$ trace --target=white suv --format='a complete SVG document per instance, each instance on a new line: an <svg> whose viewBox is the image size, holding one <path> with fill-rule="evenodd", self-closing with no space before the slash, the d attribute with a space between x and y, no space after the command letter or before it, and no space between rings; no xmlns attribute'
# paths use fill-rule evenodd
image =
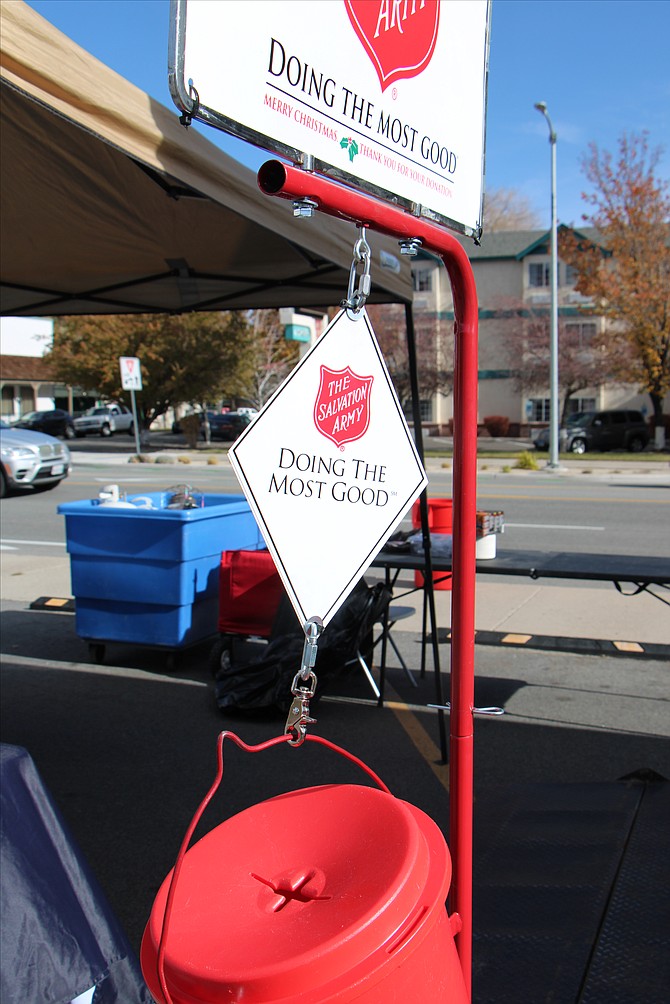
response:
<svg viewBox="0 0 670 1004"><path fill-rule="evenodd" d="M15 429L2 422L0 426L0 497L4 498L11 490L31 488L40 491L52 489L71 472L71 458L69 449L63 442L49 435L24 429Z"/></svg>

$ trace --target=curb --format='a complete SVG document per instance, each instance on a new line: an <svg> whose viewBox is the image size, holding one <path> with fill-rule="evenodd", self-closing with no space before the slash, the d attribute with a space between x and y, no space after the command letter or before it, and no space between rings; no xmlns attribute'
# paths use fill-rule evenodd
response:
<svg viewBox="0 0 670 1004"><path fill-rule="evenodd" d="M475 632L475 645L494 646L584 655L618 656L628 658L660 659L670 661L670 645L644 642L574 638L549 635L537 635L479 630ZM75 613L75 600L71 598L42 596L29 604L29 609L62 613ZM438 643L447 644L451 643L451 631L447 629L438 629ZM433 637L428 635L426 640L429 644Z"/></svg>
<svg viewBox="0 0 670 1004"><path fill-rule="evenodd" d="M670 646L656 643L616 640L606 640L575 638L549 635L536 635L506 632L484 631L475 631L475 645L496 646L511 648L531 649L574 654L617 656L629 658L642 657L646 659L657 659L670 660ZM446 644L451 643L451 631L447 629L438 629L438 642Z"/></svg>

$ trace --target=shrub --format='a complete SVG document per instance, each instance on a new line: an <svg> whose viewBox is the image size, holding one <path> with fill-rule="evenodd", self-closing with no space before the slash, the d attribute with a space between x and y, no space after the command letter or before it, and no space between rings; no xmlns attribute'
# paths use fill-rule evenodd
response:
<svg viewBox="0 0 670 1004"><path fill-rule="evenodd" d="M517 469L534 470L539 470L539 465L534 454L529 451L523 451L518 458L515 466Z"/></svg>
<svg viewBox="0 0 670 1004"><path fill-rule="evenodd" d="M485 426L491 437L504 437L509 433L510 421L508 417L497 415L492 416L485 416L483 420Z"/></svg>

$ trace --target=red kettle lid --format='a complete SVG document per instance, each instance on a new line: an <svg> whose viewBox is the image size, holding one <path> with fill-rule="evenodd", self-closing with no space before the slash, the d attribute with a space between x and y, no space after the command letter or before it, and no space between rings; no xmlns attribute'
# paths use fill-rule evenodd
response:
<svg viewBox="0 0 670 1004"><path fill-rule="evenodd" d="M292 791L256 805L227 820L196 843L186 854L177 887L165 954L165 976L175 1004L238 1000L249 1002L324 1000L328 995L374 973L423 935L427 914L443 910L451 875L450 855L440 829L420 810L376 788L354 785L330 785ZM142 943L142 968L153 995L162 1002L157 978L152 982L171 872L159 890Z"/></svg>

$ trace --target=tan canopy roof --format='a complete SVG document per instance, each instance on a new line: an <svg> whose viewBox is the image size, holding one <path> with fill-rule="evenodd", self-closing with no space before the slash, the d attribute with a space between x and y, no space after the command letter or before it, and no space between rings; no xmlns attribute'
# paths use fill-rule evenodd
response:
<svg viewBox="0 0 670 1004"><path fill-rule="evenodd" d="M337 304L346 292L356 228L318 214L312 219L294 219L290 204L261 195L254 175L193 130L180 125L176 111L167 109L73 43L20 0L3 0L1 7L1 254L2 314L27 316L87 313L167 312L276 306L323 307ZM368 237L373 250L373 302L412 300L410 268L394 241L372 234Z"/></svg>

